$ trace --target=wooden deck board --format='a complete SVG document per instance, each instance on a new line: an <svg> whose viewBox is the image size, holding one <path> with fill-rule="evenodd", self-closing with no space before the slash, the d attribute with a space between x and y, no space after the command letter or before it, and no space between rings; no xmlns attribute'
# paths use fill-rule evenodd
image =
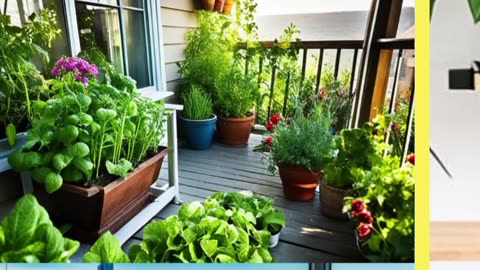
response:
<svg viewBox="0 0 480 270"><path fill-rule="evenodd" d="M233 148L215 144L210 149L203 151L197 151L184 148L179 149L179 161L180 195L182 201L203 201L208 196L217 191L233 191L248 190L274 198L275 206L283 210L287 218L287 225L281 235L279 245L270 251L278 262L323 262L364 261L356 247L352 226L346 221L340 221L325 217L321 212L318 192L313 200L305 202L290 201L284 197L281 181L279 177L268 172L267 165L262 162L263 154L252 152L253 147L261 141L262 137L258 135L252 135L248 147ZM170 204L157 215L154 219L163 219L178 212L179 205ZM165 161L159 177L159 183L166 183L168 178L167 168L169 163ZM123 247L124 249L141 240L143 229L137 232Z"/></svg>

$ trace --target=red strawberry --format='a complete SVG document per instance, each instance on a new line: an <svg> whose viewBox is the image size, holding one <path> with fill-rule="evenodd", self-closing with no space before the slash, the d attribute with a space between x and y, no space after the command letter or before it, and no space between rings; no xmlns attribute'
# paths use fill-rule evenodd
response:
<svg viewBox="0 0 480 270"><path fill-rule="evenodd" d="M415 153L413 153L408 156L407 157L407 161L414 165L415 165Z"/></svg>
<svg viewBox="0 0 480 270"><path fill-rule="evenodd" d="M361 200L363 199L358 198L356 199L354 199L351 204L351 210L354 212L358 213L362 212L365 208L365 203Z"/></svg>
<svg viewBox="0 0 480 270"><path fill-rule="evenodd" d="M281 118L281 115L277 113L278 114L275 114L271 117L270 122L271 122L275 125L277 125L279 122Z"/></svg>
<svg viewBox="0 0 480 270"><path fill-rule="evenodd" d="M361 225L357 228L358 236L361 238L365 238L369 235L371 231L371 227L369 225L363 224Z"/></svg>
<svg viewBox="0 0 480 270"><path fill-rule="evenodd" d="M267 131L268 129L271 133L272 132L274 128L274 124L270 121L266 124Z"/></svg>
<svg viewBox="0 0 480 270"><path fill-rule="evenodd" d="M373 218L370 212L366 210L362 211L364 212L358 213L358 218L359 222L366 224L371 224L373 222Z"/></svg>

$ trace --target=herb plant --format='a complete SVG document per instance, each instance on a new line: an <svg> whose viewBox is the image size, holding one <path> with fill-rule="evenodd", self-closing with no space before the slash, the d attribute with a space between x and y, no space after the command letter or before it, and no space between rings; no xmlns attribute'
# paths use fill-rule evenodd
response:
<svg viewBox="0 0 480 270"><path fill-rule="evenodd" d="M258 88L252 78L244 74L239 70L234 68L234 69L218 81L217 88L218 86L215 106L216 108L222 116L227 117L241 118L246 116L253 107L258 95Z"/></svg>
<svg viewBox="0 0 480 270"><path fill-rule="evenodd" d="M275 126L275 132L273 138L273 143L270 151L269 162L269 169L273 174L276 170L276 163L282 162L287 164L301 166L311 170L318 170L324 167L333 154L333 136L328 132L331 124L331 117L328 112L324 110L318 105L309 119L301 113L295 118L290 120L288 124L285 120Z"/></svg>
<svg viewBox="0 0 480 270"><path fill-rule="evenodd" d="M37 201L33 195L25 195L16 204L14 209L4 218L0 224L0 262L7 262L11 263L16 262L28 263L51 262L68 262L70 257L78 250L80 243L63 237L61 232L53 226L46 211Z"/></svg>
<svg viewBox="0 0 480 270"><path fill-rule="evenodd" d="M196 120L202 120L211 118L213 113L213 108L212 101L208 94L202 91L199 87L193 86L189 92L185 93L183 97L184 109L184 115L187 119Z"/></svg>

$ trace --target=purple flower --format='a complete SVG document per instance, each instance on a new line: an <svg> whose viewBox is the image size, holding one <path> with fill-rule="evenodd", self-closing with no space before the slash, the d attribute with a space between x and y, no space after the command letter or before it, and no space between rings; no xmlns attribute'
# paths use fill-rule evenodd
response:
<svg viewBox="0 0 480 270"><path fill-rule="evenodd" d="M51 74L59 78L63 78L65 75L69 74L76 80L81 82L87 85L89 78L98 76L98 69L97 65L93 64L92 65L85 60L81 58L75 57L69 57L67 58L60 58L56 63L54 68L52 69Z"/></svg>

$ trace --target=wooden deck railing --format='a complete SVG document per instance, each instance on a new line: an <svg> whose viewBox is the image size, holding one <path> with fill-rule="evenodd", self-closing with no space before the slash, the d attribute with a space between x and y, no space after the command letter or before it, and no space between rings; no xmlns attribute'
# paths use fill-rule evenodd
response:
<svg viewBox="0 0 480 270"><path fill-rule="evenodd" d="M323 41L299 41L294 44L299 51L297 61L301 62L301 77L302 81L305 79L307 67L313 59L308 57L309 53L314 52L318 53L318 59L316 65L316 73L315 88L317 92L322 88L321 81L323 69L326 64L333 64L333 75L336 80L339 75L342 58L346 53L352 54L349 72L351 73L349 86L351 95L357 100L358 96L357 90L362 84L357 82L359 71L362 67L359 58L362 54L365 45L363 40L327 40ZM406 38L383 38L378 40L375 44L380 50L392 50L394 57L392 58L393 68L388 70L384 76L393 77L393 82L390 89L385 89L385 95L389 92L390 103L388 105L385 100L381 103L389 108L382 110L393 114L395 110L395 102L398 95L398 83L402 67L401 64L404 58L406 50L410 50L414 48L414 39ZM277 81L278 71L275 65L271 69L269 82L265 82L268 86L268 99L267 120L272 114L281 112L285 115L289 100L290 86L290 74L287 70L284 91L284 100L275 100L274 96L274 92ZM410 135L412 131L413 121L414 99L414 77L412 77L412 82L410 86L411 98L408 111L407 128L404 135L405 141L403 147L404 158L408 148ZM332 50L336 51L335 60L331 63L325 63L325 59L324 55L326 50ZM258 79L259 85L261 80L260 77L264 70L263 61L258 61ZM261 43L266 50L274 48L274 41L262 41ZM282 107L281 111L273 111L273 104ZM354 115L355 106L352 106L352 118ZM247 59L246 68L247 73L249 64ZM245 48L245 44L241 44L241 47Z"/></svg>

